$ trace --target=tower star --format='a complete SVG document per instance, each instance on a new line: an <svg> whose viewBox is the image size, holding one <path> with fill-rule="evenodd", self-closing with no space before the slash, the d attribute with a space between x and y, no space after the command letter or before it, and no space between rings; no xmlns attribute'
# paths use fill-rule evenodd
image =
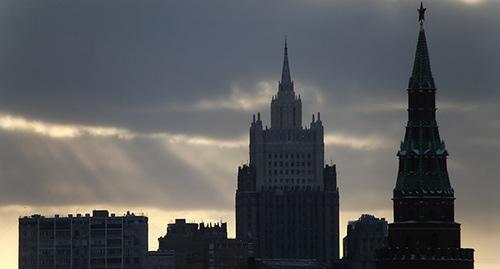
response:
<svg viewBox="0 0 500 269"><path fill-rule="evenodd" d="M421 2L420 9L418 9L419 15L419 21L422 26L423 22L424 20L425 22L425 16L426 8L423 7L423 2Z"/></svg>

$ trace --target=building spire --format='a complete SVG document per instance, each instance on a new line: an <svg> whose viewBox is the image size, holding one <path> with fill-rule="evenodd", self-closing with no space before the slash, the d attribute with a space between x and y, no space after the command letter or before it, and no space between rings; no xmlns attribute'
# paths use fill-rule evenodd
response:
<svg viewBox="0 0 500 269"><path fill-rule="evenodd" d="M424 20L425 22L425 15L426 7L425 9L422 2L419 10L418 8L420 28L416 51L415 58L412 75L409 82L409 88L412 89L435 88L434 80L432 75L429 56L426 39L425 31L423 25Z"/></svg>
<svg viewBox="0 0 500 269"><path fill-rule="evenodd" d="M291 79L289 64L288 59L288 54L287 39L285 35L284 57L281 80L280 85L280 90L288 90L293 91L293 83Z"/></svg>

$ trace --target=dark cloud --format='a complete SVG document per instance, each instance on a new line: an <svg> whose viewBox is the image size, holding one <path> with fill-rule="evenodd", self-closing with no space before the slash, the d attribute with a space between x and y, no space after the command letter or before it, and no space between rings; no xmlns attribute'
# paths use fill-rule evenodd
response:
<svg viewBox="0 0 500 269"><path fill-rule="evenodd" d="M273 1L269 3L246 1L184 1L180 3L165 1L31 1L7 1L3 4L0 31L4 41L0 45L0 83L2 94L0 106L3 110L63 122L112 125L144 130L169 130L196 132L210 132L216 135L227 135L226 126L244 127L248 112L228 116L216 111L209 113L176 113L164 108L179 103L191 103L216 96L228 95L233 84L237 83L251 90L261 80L277 82L279 75L283 37L289 35L293 77L297 82L317 87L324 92L326 100L343 108L368 98L397 98L404 91L417 36L416 14L413 1ZM500 61L496 51L500 43L498 2L490 1L474 6L455 1L436 1L430 6L427 26L433 64L442 99L451 100L482 100L496 95L499 84L496 74Z"/></svg>

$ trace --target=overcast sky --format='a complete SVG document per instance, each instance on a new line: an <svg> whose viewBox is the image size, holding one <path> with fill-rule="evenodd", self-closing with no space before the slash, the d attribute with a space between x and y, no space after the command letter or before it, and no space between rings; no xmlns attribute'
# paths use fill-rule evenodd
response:
<svg viewBox="0 0 500 269"><path fill-rule="evenodd" d="M163 234L166 223L176 216L217 221L224 217L234 228L234 201L237 167L248 160L248 129L252 114L259 111L268 125L270 98L276 92L282 63L284 36L288 37L292 78L303 101L304 121L308 124L312 113L320 111L325 128L325 161L337 163L343 221L340 229L345 230L345 221L365 212L392 219L391 198L397 171L396 154L406 121L406 89L412 66L418 31L418 1L379 0L169 1L109 0L104 1L0 0L0 211L4 216L0 221L0 259L12 268L16 267L17 216L36 213L72 213L105 207L121 212L130 208L145 211L153 224L149 248L156 249L155 238ZM449 174L457 197L456 208L458 221L462 223L463 246L476 248L477 269L498 268L500 262L493 249L500 240L500 107L500 0L433 0L426 3L428 10L425 24L433 72L438 89L438 123L449 152Z"/></svg>

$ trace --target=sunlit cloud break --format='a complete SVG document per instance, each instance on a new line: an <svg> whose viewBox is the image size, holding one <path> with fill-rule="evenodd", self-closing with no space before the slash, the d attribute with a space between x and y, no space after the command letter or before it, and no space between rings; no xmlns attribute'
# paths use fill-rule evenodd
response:
<svg viewBox="0 0 500 269"><path fill-rule="evenodd" d="M245 137L240 139L234 140L223 140L215 139L207 137L199 136L193 136L181 134L157 133L155 134L147 135L148 137L157 139L161 139L170 144L183 144L203 146L215 146L223 148L240 148L248 146L248 142Z"/></svg>
<svg viewBox="0 0 500 269"><path fill-rule="evenodd" d="M253 111L263 107L268 104L275 91L276 86L269 82L259 82L254 90L246 90L237 85L233 85L229 95L217 98L209 99L202 99L191 105L185 106L184 108L200 111L215 110L222 110L220 109L239 111Z"/></svg>
<svg viewBox="0 0 500 269"><path fill-rule="evenodd" d="M111 136L129 140L135 136L133 133L127 130L118 128L110 127L89 126L73 125L67 125L43 122L35 120L31 120L21 117L4 114L0 114L0 128L9 131L17 131L33 133L54 138L72 138L86 135L95 136L103 136L107 137Z"/></svg>
<svg viewBox="0 0 500 269"><path fill-rule="evenodd" d="M237 84L234 84L231 88L229 94L217 97L198 100L192 104L183 105L173 104L171 105L174 110L203 111L225 110L251 112L254 112L269 106L272 96L276 94L277 89L277 85L275 82L267 81L259 81L254 88L243 88ZM297 91L298 94L312 101L317 105L321 105L323 98L320 89L312 85L303 85L297 84L295 89L306 89L303 91Z"/></svg>
<svg viewBox="0 0 500 269"><path fill-rule="evenodd" d="M114 137L128 140L136 138L146 138L163 140L171 144L184 144L206 146L215 146L225 148L235 148L248 146L248 141L244 138L233 140L222 140L201 136L195 136L183 134L159 133L140 133L125 129L113 127L92 126L74 125L70 124L68 125L51 123L35 120L27 119L22 117L5 114L0 114L0 129L7 131L26 132L58 139L71 138L75 138L85 136L108 137Z"/></svg>
<svg viewBox="0 0 500 269"><path fill-rule="evenodd" d="M386 148L390 144L383 139L375 136L369 136L360 138L360 137L349 136L341 134L326 134L324 139L325 145L332 145L343 146L358 150L373 150L382 148Z"/></svg>
<svg viewBox="0 0 500 269"><path fill-rule="evenodd" d="M113 137L128 140L136 138L141 138L156 139L171 144L182 144L198 146L212 146L222 148L242 148L248 146L248 138L245 136L235 139L219 139L199 135L179 134L174 134L166 132L156 133L142 133L120 128L112 127L56 124L35 120L27 119L23 117L0 113L0 130L32 133L57 139L74 138L85 136L106 137ZM376 136L358 137L337 133L325 135L325 145L332 145L345 146L357 150L371 150L386 147L387 143L382 139Z"/></svg>

